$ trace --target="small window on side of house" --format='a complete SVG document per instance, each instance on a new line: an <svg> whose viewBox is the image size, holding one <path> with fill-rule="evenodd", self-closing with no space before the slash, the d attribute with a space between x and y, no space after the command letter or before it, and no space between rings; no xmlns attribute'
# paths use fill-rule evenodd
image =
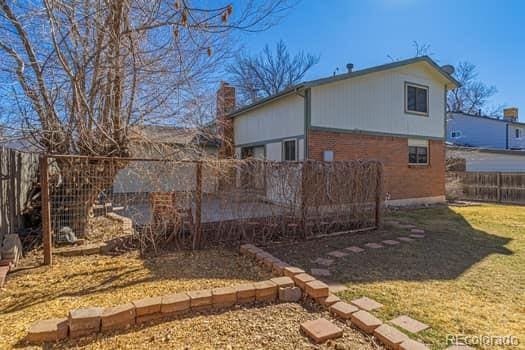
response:
<svg viewBox="0 0 525 350"><path fill-rule="evenodd" d="M284 140L283 143L283 160L286 161L296 161L297 159L297 142L294 138L290 140Z"/></svg>
<svg viewBox="0 0 525 350"><path fill-rule="evenodd" d="M417 114L422 115L428 115L428 87L420 85L409 83L405 83L405 112Z"/></svg>
<svg viewBox="0 0 525 350"><path fill-rule="evenodd" d="M408 161L409 165L427 165L429 162L428 145L428 141L424 140L409 140L408 145Z"/></svg>
<svg viewBox="0 0 525 350"><path fill-rule="evenodd" d="M519 128L516 128L515 131L515 138L522 138L523 132L523 130Z"/></svg>

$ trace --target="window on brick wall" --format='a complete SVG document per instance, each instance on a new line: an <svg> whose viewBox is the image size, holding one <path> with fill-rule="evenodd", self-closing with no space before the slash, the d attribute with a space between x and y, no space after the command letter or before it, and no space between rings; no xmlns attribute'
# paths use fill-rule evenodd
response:
<svg viewBox="0 0 525 350"><path fill-rule="evenodd" d="M410 83L405 83L405 112L410 113L422 115L428 115L428 103L429 105L428 96L428 87L426 86Z"/></svg>
<svg viewBox="0 0 525 350"><path fill-rule="evenodd" d="M297 159L297 140L295 139L291 139L289 140L285 140L284 139L282 149L283 147L283 160L286 161L296 161Z"/></svg>
<svg viewBox="0 0 525 350"><path fill-rule="evenodd" d="M412 140L408 139L408 164L413 165L426 165L429 163L429 159L428 140Z"/></svg>

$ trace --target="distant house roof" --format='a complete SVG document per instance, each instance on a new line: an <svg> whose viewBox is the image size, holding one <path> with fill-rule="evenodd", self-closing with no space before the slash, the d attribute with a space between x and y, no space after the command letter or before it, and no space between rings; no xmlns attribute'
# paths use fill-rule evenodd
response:
<svg viewBox="0 0 525 350"><path fill-rule="evenodd" d="M287 96L293 94L302 89L326 84L370 74L400 67L421 62L427 63L441 75L446 80L450 83L450 88L454 88L460 86L461 84L449 74L446 72L429 57L427 56L421 56L372 67L324 78L303 82L292 86L279 93L262 99L254 103L236 110L226 116L232 118L233 118L248 111L259 107L273 101Z"/></svg>
<svg viewBox="0 0 525 350"><path fill-rule="evenodd" d="M456 115L470 117L477 118L485 120L500 122L514 124L522 126L525 126L524 122L515 121L511 121L503 119L501 119L496 116L490 116L460 112L448 112L448 115Z"/></svg>
<svg viewBox="0 0 525 350"><path fill-rule="evenodd" d="M214 129L210 127L202 128L190 128L159 125L144 125L131 128L130 141L134 141L154 143L159 144L182 145L198 144L206 146L217 146L220 144L220 140L215 135Z"/></svg>

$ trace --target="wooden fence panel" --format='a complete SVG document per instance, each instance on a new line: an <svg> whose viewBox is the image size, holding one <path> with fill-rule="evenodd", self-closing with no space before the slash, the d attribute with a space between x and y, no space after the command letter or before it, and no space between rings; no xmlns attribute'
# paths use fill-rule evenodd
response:
<svg viewBox="0 0 525 350"><path fill-rule="evenodd" d="M0 242L5 234L16 233L22 226L22 212L26 203L28 195L36 178L38 169L38 154L22 152L4 147L0 147Z"/></svg>
<svg viewBox="0 0 525 350"><path fill-rule="evenodd" d="M451 199L458 199L480 201L508 203L521 204L525 204L525 173L480 172L447 172L447 197Z"/></svg>

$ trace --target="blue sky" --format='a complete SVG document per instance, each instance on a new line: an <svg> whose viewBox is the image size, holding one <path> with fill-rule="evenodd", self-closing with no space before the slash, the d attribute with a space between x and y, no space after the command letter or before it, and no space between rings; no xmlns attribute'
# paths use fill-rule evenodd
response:
<svg viewBox="0 0 525 350"><path fill-rule="evenodd" d="M498 90L492 101L494 105L517 106L520 110L520 120L525 122L525 1L438 1L416 0L373 0L361 1L339 0L304 0L276 26L265 32L250 34L244 40L246 49L257 52L267 43L272 45L280 39L284 40L292 52L302 50L322 56L320 62L308 75L307 79L331 75L337 66L343 73L346 63L351 62L358 69L389 62L388 54L395 58L406 58L414 55L413 41L430 44L433 57L440 64L456 64L461 61L469 61L477 66L480 80L489 85L495 85Z"/></svg>

